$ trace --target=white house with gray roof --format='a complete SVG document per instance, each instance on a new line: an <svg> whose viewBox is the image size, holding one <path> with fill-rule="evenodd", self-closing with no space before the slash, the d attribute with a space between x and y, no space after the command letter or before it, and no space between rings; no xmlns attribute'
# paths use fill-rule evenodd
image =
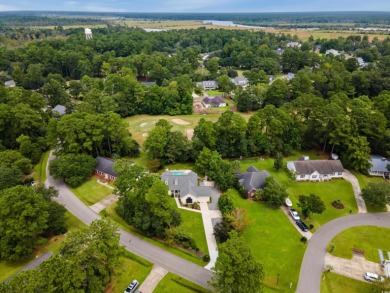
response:
<svg viewBox="0 0 390 293"><path fill-rule="evenodd" d="M199 201L199 199L203 197L208 199L212 194L212 187L208 186L199 186L198 176L196 173L190 170L167 170L161 174L161 179L169 188L169 193L172 197L179 198L184 203L191 203Z"/></svg>
<svg viewBox="0 0 390 293"><path fill-rule="evenodd" d="M343 178L344 168L339 160L310 160L306 157L307 159L295 161L290 161L286 164L288 169L293 175L297 181L323 181L330 180L334 178Z"/></svg>
<svg viewBox="0 0 390 293"><path fill-rule="evenodd" d="M197 82L197 86L203 87L204 90L213 90L218 88L218 82L214 80L211 80L207 81Z"/></svg>
<svg viewBox="0 0 390 293"><path fill-rule="evenodd" d="M390 179L390 172L386 166L390 165L390 161L385 158L381 156L376 155L372 155L370 161L369 159L369 164L370 162L371 166L368 170L369 175L374 176L379 176L381 177Z"/></svg>
<svg viewBox="0 0 390 293"><path fill-rule="evenodd" d="M255 167L254 166L250 166L246 171L246 173L237 172L236 175L241 186L246 190L248 194L248 198L252 198L255 194L256 190L264 188L266 184L266 178L270 176L268 172L264 170L260 171Z"/></svg>

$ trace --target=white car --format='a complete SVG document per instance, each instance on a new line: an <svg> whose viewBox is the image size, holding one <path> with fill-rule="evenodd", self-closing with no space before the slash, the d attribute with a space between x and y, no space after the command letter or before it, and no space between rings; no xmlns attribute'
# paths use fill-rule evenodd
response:
<svg viewBox="0 0 390 293"><path fill-rule="evenodd" d="M364 275L364 279L368 281L377 282L384 282L384 278L383 277L378 275L378 274L367 272Z"/></svg>
<svg viewBox="0 0 390 293"><path fill-rule="evenodd" d="M289 211L292 217L295 221L299 221L300 219L300 217L298 213L295 209L289 209Z"/></svg>
<svg viewBox="0 0 390 293"><path fill-rule="evenodd" d="M131 293L135 292L135 291L139 284L137 280L133 280L129 285L124 292L125 293Z"/></svg>

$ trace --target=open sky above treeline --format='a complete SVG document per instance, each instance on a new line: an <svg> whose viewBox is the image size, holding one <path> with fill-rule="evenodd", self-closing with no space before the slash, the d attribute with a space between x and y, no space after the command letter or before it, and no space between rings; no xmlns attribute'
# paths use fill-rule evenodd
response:
<svg viewBox="0 0 390 293"><path fill-rule="evenodd" d="M137 0L82 0L78 1L70 0L36 0L32 1L20 0L8 1L0 0L0 11L40 10L51 11L77 11L100 12L297 12L320 11L390 11L390 0L374 0L370 1L362 0L281 0L277 1L267 0L184 0L145 0L141 1Z"/></svg>

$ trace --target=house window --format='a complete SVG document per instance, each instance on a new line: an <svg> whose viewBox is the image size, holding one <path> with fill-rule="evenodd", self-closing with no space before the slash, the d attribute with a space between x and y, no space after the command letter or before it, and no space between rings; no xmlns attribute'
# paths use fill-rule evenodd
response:
<svg viewBox="0 0 390 293"><path fill-rule="evenodd" d="M342 175L342 172L338 172L337 175Z"/></svg>
<svg viewBox="0 0 390 293"><path fill-rule="evenodd" d="M317 178L317 175L313 175L312 178Z"/></svg>
<svg viewBox="0 0 390 293"><path fill-rule="evenodd" d="M305 175L300 175L300 178L305 178Z"/></svg>

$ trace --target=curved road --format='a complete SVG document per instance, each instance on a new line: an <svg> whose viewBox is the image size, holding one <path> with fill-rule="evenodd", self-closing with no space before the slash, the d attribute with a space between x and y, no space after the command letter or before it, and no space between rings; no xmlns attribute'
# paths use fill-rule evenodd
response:
<svg viewBox="0 0 390 293"><path fill-rule="evenodd" d="M335 236L346 229L358 226L382 226L380 227L390 228L390 213L380 213L374 214L371 213L367 214L358 214L342 217L334 220L320 227L313 235L309 242L302 262L297 290L296 292L302 293L315 292L320 292L320 285L323 269L324 261L328 244Z"/></svg>
<svg viewBox="0 0 390 293"><path fill-rule="evenodd" d="M167 270L210 290L212 289L207 282L212 278L212 271L206 269L182 258L172 254L137 237L119 228L120 232L120 244L124 246L133 253ZM88 225L95 220L101 218L75 196L63 181L56 180L49 174L48 167L47 170L47 179L45 183L46 186L53 186L59 191L59 195L55 200L61 203L73 214L83 222ZM48 162L53 159L52 153L49 158Z"/></svg>

